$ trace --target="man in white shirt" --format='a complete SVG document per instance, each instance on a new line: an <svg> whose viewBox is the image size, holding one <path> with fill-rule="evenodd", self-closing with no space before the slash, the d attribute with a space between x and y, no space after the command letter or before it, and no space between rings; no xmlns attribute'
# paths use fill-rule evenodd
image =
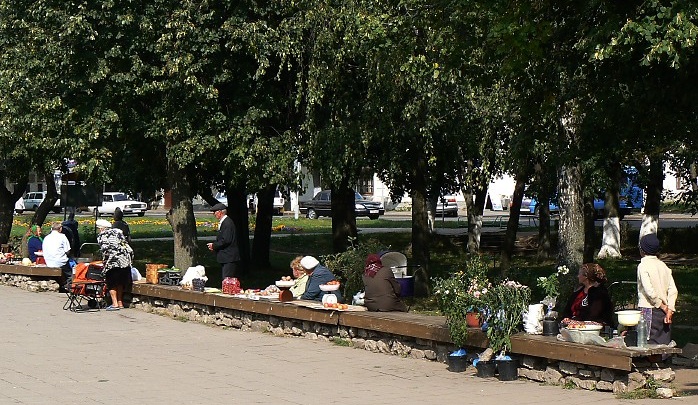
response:
<svg viewBox="0 0 698 405"><path fill-rule="evenodd" d="M71 250L70 243L66 235L62 233L62 223L56 222L51 225L52 232L44 238L42 246L43 254L47 267L56 267L61 269L62 273L62 278L60 284L60 291L64 292L70 289L72 277L72 269L69 264L69 254Z"/></svg>

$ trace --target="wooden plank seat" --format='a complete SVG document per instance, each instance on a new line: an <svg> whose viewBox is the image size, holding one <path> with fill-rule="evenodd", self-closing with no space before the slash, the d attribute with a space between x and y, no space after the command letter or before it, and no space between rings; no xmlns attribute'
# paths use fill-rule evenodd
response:
<svg viewBox="0 0 698 405"><path fill-rule="evenodd" d="M60 268L40 266L8 265L10 264L0 264L0 273L31 276L34 277L48 277L46 278L60 277L62 274Z"/></svg>
<svg viewBox="0 0 698 405"><path fill-rule="evenodd" d="M405 337L428 340L440 343L452 343L444 316L396 312L350 312L315 309L307 306L290 303L266 300L252 300L220 294L210 294L185 290L176 287L148 284L133 284L133 294L205 305L285 318L363 329ZM633 359L654 354L665 354L682 353L680 348L622 349L560 341L554 336L529 335L523 332L512 336L512 353L519 355L527 355L550 359L627 371L632 369ZM470 328L467 346L483 349L489 345L486 334L478 328Z"/></svg>

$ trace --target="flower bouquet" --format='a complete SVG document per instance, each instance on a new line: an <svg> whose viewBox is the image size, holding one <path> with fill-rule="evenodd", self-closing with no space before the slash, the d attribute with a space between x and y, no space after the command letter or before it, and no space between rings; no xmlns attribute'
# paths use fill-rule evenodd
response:
<svg viewBox="0 0 698 405"><path fill-rule="evenodd" d="M489 340L490 346L494 351L509 351L511 348L510 336L519 331L522 324L522 318L523 314L528 308L531 296L531 290L526 286L511 280L505 279L505 280L493 286L488 292L486 296L486 301L492 313L489 317L488 322L487 336Z"/></svg>

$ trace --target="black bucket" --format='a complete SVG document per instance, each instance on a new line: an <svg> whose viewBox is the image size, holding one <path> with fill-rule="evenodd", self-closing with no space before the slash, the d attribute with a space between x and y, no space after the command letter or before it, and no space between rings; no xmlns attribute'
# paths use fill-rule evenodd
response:
<svg viewBox="0 0 698 405"><path fill-rule="evenodd" d="M514 359L510 360L497 360L498 378L502 381L512 381L518 379L518 361Z"/></svg>
<svg viewBox="0 0 698 405"><path fill-rule="evenodd" d="M496 367L496 363L493 361L479 361L476 365L477 372L476 376L483 378L492 377L495 375Z"/></svg>
<svg viewBox="0 0 698 405"><path fill-rule="evenodd" d="M543 336L556 336L559 332L559 326L556 320L543 320Z"/></svg>
<svg viewBox="0 0 698 405"><path fill-rule="evenodd" d="M452 372L463 372L467 369L468 363L468 358L464 355L460 356L456 356L448 355L448 370Z"/></svg>

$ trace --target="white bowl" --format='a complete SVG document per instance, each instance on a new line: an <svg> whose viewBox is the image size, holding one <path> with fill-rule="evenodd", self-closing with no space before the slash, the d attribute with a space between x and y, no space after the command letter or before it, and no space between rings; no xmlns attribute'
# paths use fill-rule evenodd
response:
<svg viewBox="0 0 698 405"><path fill-rule="evenodd" d="M292 287L295 283L296 282L292 281L279 280L275 282L275 285L280 288L288 288Z"/></svg>
<svg viewBox="0 0 698 405"><path fill-rule="evenodd" d="M578 331L580 333L598 335L600 335L600 331L603 329L603 325L585 325L582 327L568 328L568 330L572 333L574 333L574 331Z"/></svg>
<svg viewBox="0 0 698 405"><path fill-rule="evenodd" d="M327 292L332 291L336 291L339 289L340 285L341 284L322 284L319 286L321 290Z"/></svg>
<svg viewBox="0 0 698 405"><path fill-rule="evenodd" d="M640 319L641 314L641 310L624 310L620 311L616 311L618 318L618 323L625 326L634 326L638 324Z"/></svg>

